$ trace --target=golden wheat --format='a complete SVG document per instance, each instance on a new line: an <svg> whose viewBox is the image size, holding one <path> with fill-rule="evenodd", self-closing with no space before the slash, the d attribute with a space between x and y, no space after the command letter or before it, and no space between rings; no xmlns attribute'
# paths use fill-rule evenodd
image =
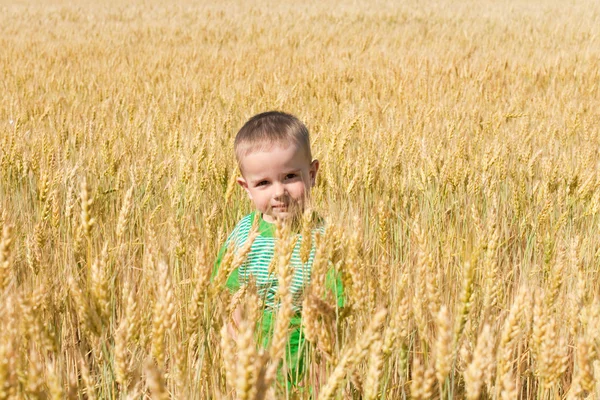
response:
<svg viewBox="0 0 600 400"><path fill-rule="evenodd" d="M31 398L328 398L516 398L531 399L600 397L598 380L600 321L600 166L599 3L589 0L567 4L556 0L491 2L416 1L367 3L322 1L242 2L238 0L162 3L155 1L111 2L5 2L0 5L0 278L0 399ZM252 205L235 181L239 173L232 150L235 132L252 114L276 108L294 113L307 124L320 169L310 204L302 218L300 258L305 263L314 251L311 284L302 300L306 373L298 387L287 389L274 378L285 348L290 307L288 258L297 235L284 233L272 271L280 280L280 304L272 346L263 350L254 336L260 305L249 286L234 296L223 288L230 272L243 263L251 247L225 252L218 273L213 277L213 263L229 232ZM333 268L339 272L346 292L342 309L328 293L325 274ZM327 222L324 234L310 235L315 215ZM244 310L236 337L229 314Z"/></svg>

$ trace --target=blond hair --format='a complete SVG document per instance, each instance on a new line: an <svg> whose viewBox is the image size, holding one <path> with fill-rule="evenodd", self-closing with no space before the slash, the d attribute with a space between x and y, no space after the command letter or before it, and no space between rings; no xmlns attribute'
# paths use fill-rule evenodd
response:
<svg viewBox="0 0 600 400"><path fill-rule="evenodd" d="M307 127L297 118L293 115L277 111L270 111L258 114L249 119L237 133L234 144L234 149L237 161L241 168L241 161L243 157L252 152L260 150L268 149L274 146L279 146L286 147L291 144L294 144L304 151L309 161L312 160L309 133Z"/></svg>

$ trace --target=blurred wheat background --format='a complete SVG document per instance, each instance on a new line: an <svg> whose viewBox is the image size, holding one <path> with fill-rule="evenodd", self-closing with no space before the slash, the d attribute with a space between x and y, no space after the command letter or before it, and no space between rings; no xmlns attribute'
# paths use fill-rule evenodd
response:
<svg viewBox="0 0 600 400"><path fill-rule="evenodd" d="M600 175L600 4L596 1L446 1L300 2L184 1L167 4L150 0L135 2L1 2L0 11L0 398L102 399L175 398L466 398L522 399L598 398L600 315ZM236 170L232 147L236 130L252 115L272 108L294 113L308 125L321 168L314 194L315 207L328 223L328 239L317 243L323 260L341 270L347 294L346 308L334 319L330 300L316 302L304 318L312 341L305 387L288 391L256 372L278 361L255 346L250 333L244 345L233 343L224 327L232 297L209 281L214 259L228 232L252 206L235 184ZM251 332L255 310L247 310L244 327Z"/></svg>

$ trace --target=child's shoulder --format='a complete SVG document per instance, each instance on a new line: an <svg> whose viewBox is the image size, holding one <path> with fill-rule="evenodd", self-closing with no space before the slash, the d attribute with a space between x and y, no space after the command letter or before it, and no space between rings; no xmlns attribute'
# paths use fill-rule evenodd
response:
<svg viewBox="0 0 600 400"><path fill-rule="evenodd" d="M256 211L253 211L242 218L238 221L230 235L230 239L242 235L247 235L251 229L255 219Z"/></svg>
<svg viewBox="0 0 600 400"><path fill-rule="evenodd" d="M240 228L249 229L251 228L253 223L256 216L256 211L252 211L252 212L246 215L242 218L240 219L236 225L236 228Z"/></svg>

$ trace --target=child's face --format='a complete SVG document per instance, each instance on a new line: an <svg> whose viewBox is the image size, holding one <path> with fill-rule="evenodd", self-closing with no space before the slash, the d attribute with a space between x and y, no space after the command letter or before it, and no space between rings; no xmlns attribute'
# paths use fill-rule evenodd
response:
<svg viewBox="0 0 600 400"><path fill-rule="evenodd" d="M319 165L317 160L310 162L307 158L304 151L295 144L291 144L286 147L275 145L269 149L251 152L243 157L240 161L243 177L238 178L238 182L246 191L258 211L260 211L267 222L274 222L275 218L286 219L304 210L304 206L310 195L310 189L314 184Z"/></svg>

